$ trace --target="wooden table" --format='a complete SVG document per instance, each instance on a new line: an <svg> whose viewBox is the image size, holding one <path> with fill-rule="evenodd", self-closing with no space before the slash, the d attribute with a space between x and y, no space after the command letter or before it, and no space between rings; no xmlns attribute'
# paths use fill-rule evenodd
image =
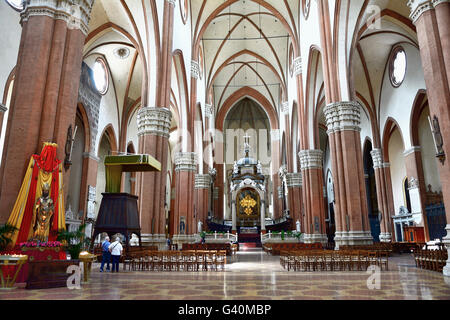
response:
<svg viewBox="0 0 450 320"><path fill-rule="evenodd" d="M21 268L26 263L28 259L28 255L1 255L0 258L0 266L6 266L4 267L13 266L17 266L17 268L12 279L8 275L5 280L3 273L3 268L0 267L1 288L0 289L5 290L15 289L14 284Z"/></svg>

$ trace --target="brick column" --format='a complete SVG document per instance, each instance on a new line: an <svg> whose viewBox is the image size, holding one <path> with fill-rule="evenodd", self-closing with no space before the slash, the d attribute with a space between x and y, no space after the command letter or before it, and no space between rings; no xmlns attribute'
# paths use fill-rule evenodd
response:
<svg viewBox="0 0 450 320"><path fill-rule="evenodd" d="M197 155L193 152L180 152L175 155L176 187L175 191L176 195L175 196L174 219L175 223L173 239L178 241L189 240L189 236L194 234L197 228L194 217L194 185L195 173L197 169ZM185 227L184 236L180 230L180 224L182 216L184 219Z"/></svg>
<svg viewBox="0 0 450 320"><path fill-rule="evenodd" d="M146 172L137 174L138 180L139 181L136 192L139 197L139 203L141 230L144 243L148 243L160 241L165 237L165 210L164 205L167 170L169 130L170 130L172 115L169 109L161 107L141 107L138 111L137 119L138 125L139 149L139 153L145 154L149 154L157 159L161 164L161 172Z"/></svg>
<svg viewBox="0 0 450 320"><path fill-rule="evenodd" d="M438 27L444 61L446 70L448 84L450 88L450 24L450 0L432 0L432 3L435 9L436 15L436 19Z"/></svg>
<svg viewBox="0 0 450 320"><path fill-rule="evenodd" d="M68 127L75 122L79 83L81 74L82 52L87 31L93 0L80 0L76 1L62 0L28 0L21 14L22 33L18 56L17 67L10 107L11 112L5 137L4 151L0 173L0 223L6 221L16 200L30 156L40 152L45 141L58 143L58 158L64 161ZM65 192L69 186L70 170L64 172Z"/></svg>
<svg viewBox="0 0 450 320"><path fill-rule="evenodd" d="M1 137L2 130L3 124L4 116L8 109L1 103L0 104L0 139Z"/></svg>
<svg viewBox="0 0 450 320"><path fill-rule="evenodd" d="M195 177L195 186L194 184L195 192L196 215L193 227L194 227L194 233L199 233L198 227L198 223L200 220L205 227L206 225L208 215L210 188L211 190L211 176L208 174L196 174ZM206 230L204 226L202 230Z"/></svg>
<svg viewBox="0 0 450 320"><path fill-rule="evenodd" d="M356 102L340 102L327 105L324 111L326 117L332 157L333 172L337 173L337 180L335 177L336 223L336 235L335 237L336 247L343 245L363 245L373 243L373 239L371 234L369 221L365 186L360 134L360 105Z"/></svg>
<svg viewBox="0 0 450 320"><path fill-rule="evenodd" d="M391 207L389 204L389 193L392 199L392 192L387 181L384 168L389 169L390 165L383 162L383 155L381 149L374 149L371 153L372 158L374 166L376 184L378 207L381 214L380 224L381 232L379 238L381 242L392 242L392 217L396 213L389 208L393 208L393 203Z"/></svg>
<svg viewBox="0 0 450 320"><path fill-rule="evenodd" d="M323 189L323 152L320 150L303 150L299 152L303 181L303 186L302 190L305 213L304 225L303 230L305 234L304 239L305 243L315 243L319 242L325 244L329 242L326 234L324 198Z"/></svg>
<svg viewBox="0 0 450 320"><path fill-rule="evenodd" d="M302 173L287 173L286 178L286 183L288 191L288 201L289 205L290 215L293 221L295 230L297 220L303 225L304 225L302 217Z"/></svg>
<svg viewBox="0 0 450 320"><path fill-rule="evenodd" d="M427 95L429 100L430 114L431 118L437 117L440 127L440 135L443 141L441 146L438 145L439 152L445 154L445 159L438 161L438 165L442 187L443 196L447 217L447 235L443 240L450 252L450 164L448 158L450 155L450 94L448 70L449 43L448 34L448 1L442 1L408 0L408 4L412 13L410 17L413 22L416 26L425 81L427 89ZM450 276L450 257L443 272L445 276Z"/></svg>

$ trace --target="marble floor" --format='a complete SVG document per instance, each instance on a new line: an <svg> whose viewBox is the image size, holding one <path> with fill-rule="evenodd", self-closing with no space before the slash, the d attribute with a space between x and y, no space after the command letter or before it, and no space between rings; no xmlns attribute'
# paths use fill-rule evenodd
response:
<svg viewBox="0 0 450 320"><path fill-rule="evenodd" d="M413 256L407 254L391 257L389 261L389 271L383 271L380 276L379 289L369 289L367 284L370 274L363 272L289 272L281 268L278 257L269 256L259 249L250 249L228 259L225 271L191 272L162 272L144 271L134 272L128 271L117 273L99 273L99 264L94 264L90 283L82 285L81 289L60 288L41 290L26 290L20 283L18 288L10 291L0 291L0 300L149 300L317 300L450 300L450 280L439 273L415 268Z"/></svg>

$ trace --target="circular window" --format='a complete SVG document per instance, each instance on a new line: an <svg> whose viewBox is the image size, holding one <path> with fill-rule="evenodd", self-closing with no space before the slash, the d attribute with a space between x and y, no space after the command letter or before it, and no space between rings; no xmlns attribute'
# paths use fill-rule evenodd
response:
<svg viewBox="0 0 450 320"><path fill-rule="evenodd" d="M181 16L184 24L186 24L187 20L188 13L188 9L189 1L187 0L180 0L180 6Z"/></svg>
<svg viewBox="0 0 450 320"><path fill-rule="evenodd" d="M104 95L107 92L108 88L108 74L107 70L106 65L103 59L99 58L95 62L93 70L94 80L94 81L96 88L100 94Z"/></svg>
<svg viewBox="0 0 450 320"><path fill-rule="evenodd" d="M398 47L393 50L390 61L390 76L391 82L394 87L398 87L402 84L404 80L406 75L407 65L407 58L406 53L402 47Z"/></svg>
<svg viewBox="0 0 450 320"><path fill-rule="evenodd" d="M13 8L18 11L22 11L24 9L23 0L6 0L7 3Z"/></svg>
<svg viewBox="0 0 450 320"><path fill-rule="evenodd" d="M303 14L306 20L307 19L308 19L310 11L310 7L311 3L310 2L312 1L308 0L304 0L302 1L303 7Z"/></svg>

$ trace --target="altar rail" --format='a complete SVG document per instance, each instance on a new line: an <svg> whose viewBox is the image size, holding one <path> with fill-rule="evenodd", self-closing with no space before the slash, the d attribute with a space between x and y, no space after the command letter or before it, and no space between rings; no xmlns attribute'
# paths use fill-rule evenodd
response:
<svg viewBox="0 0 450 320"><path fill-rule="evenodd" d="M205 237L205 242L211 242L209 243L220 242L237 242L237 235L228 232L226 233L220 233L214 232L213 234L209 234L207 233ZM198 233L196 236L196 238L200 241L201 241L201 237Z"/></svg>
<svg viewBox="0 0 450 320"><path fill-rule="evenodd" d="M300 240L295 234L289 234L289 236L286 232L283 237L281 233L273 233L269 232L265 234L261 234L261 242L263 243L280 242L297 243L302 241L303 235L300 236Z"/></svg>

